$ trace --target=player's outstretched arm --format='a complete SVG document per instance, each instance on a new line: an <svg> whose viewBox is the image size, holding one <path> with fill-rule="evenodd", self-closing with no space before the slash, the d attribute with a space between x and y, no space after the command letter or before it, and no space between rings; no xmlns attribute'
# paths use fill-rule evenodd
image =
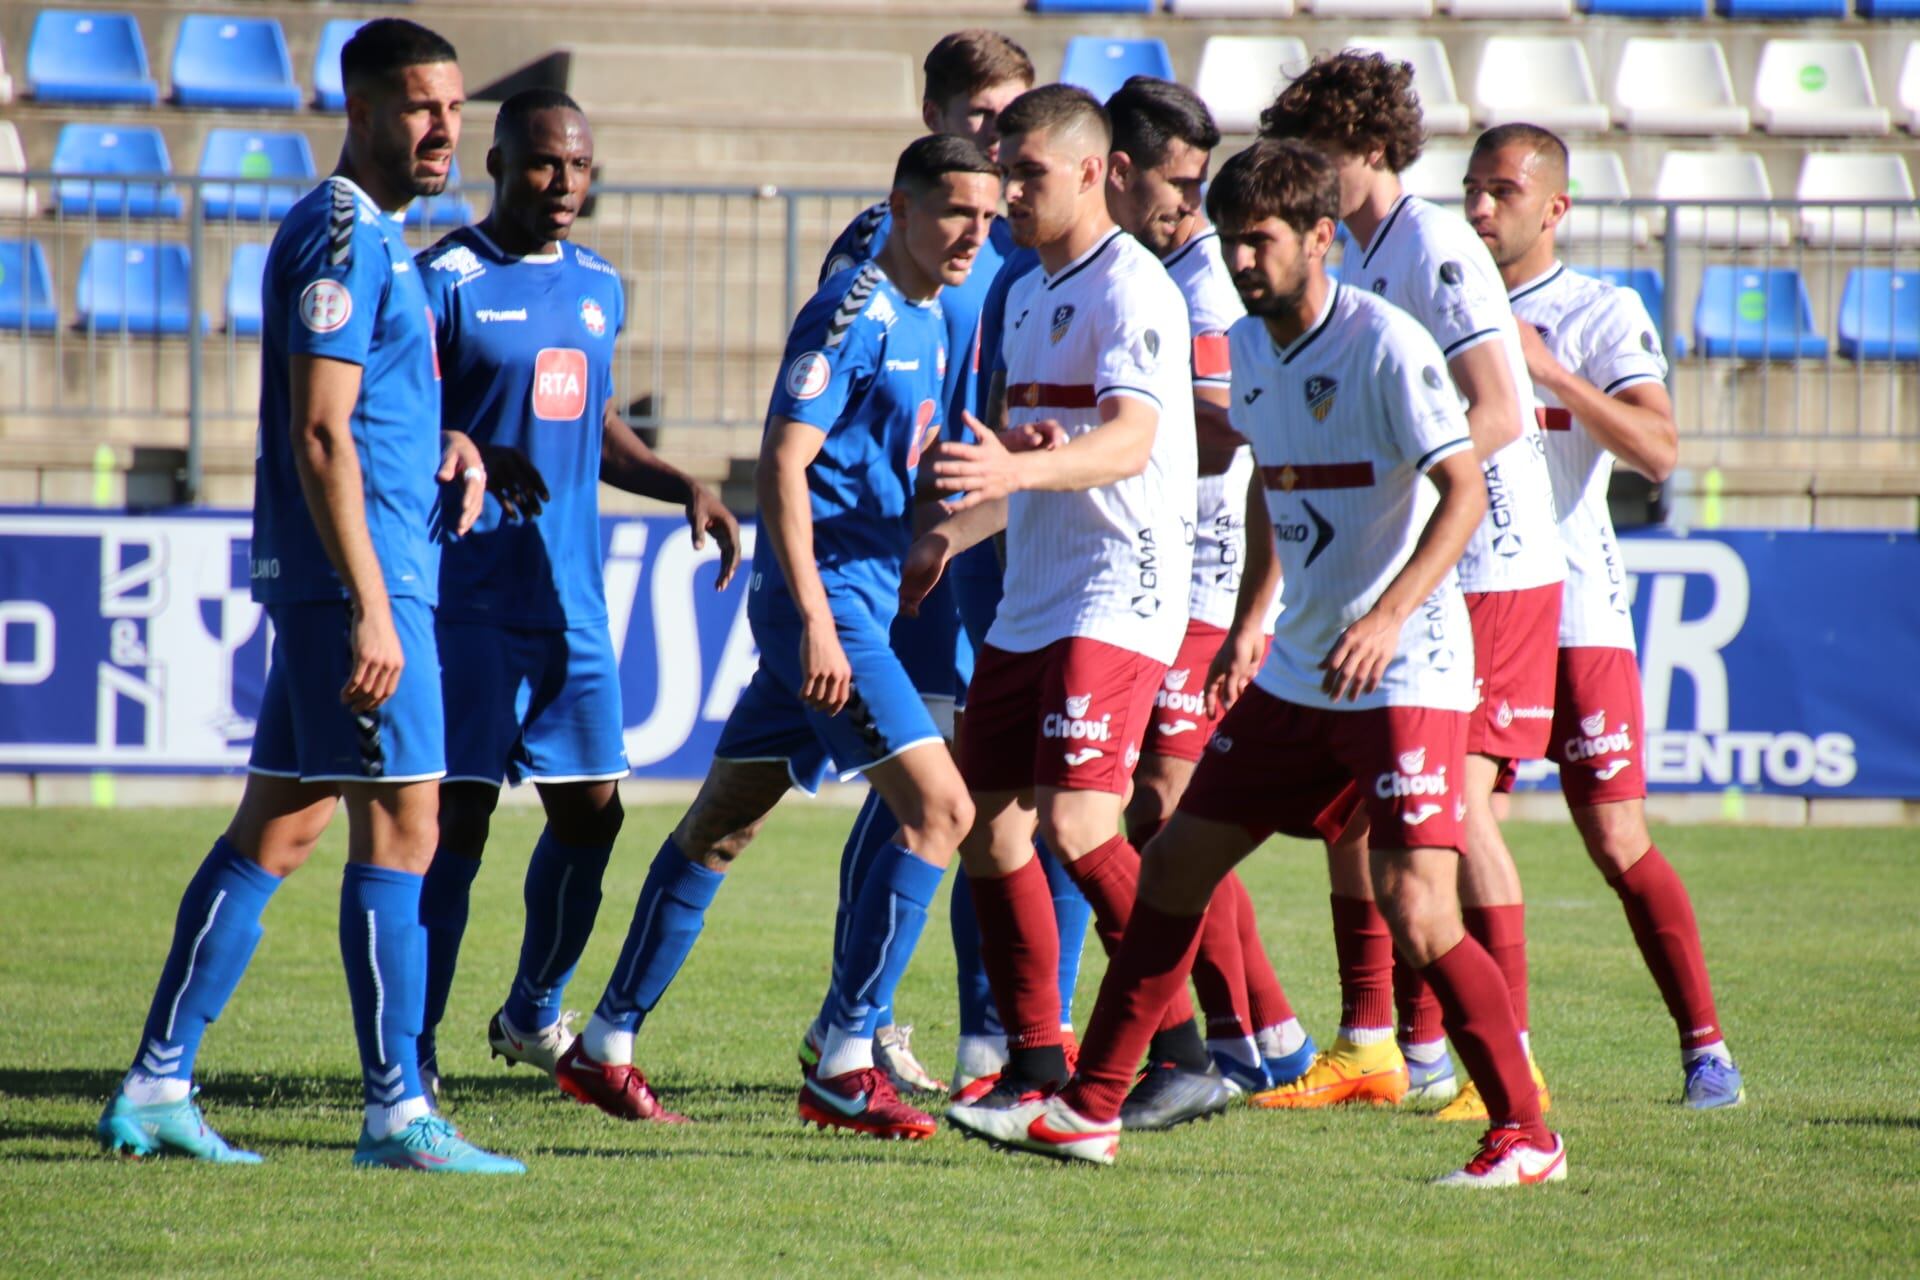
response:
<svg viewBox="0 0 1920 1280"><path fill-rule="evenodd" d="M1281 584L1281 567L1275 551L1271 519L1265 504L1263 479L1257 467L1251 476L1246 497L1245 536L1245 558L1232 621L1222 647L1210 667L1206 689L1210 715L1220 715L1236 702L1263 663L1266 646L1265 617Z"/></svg>
<svg viewBox="0 0 1920 1280"><path fill-rule="evenodd" d="M1397 650L1402 626L1415 609L1428 598L1459 559L1484 516L1487 504L1486 482L1472 451L1463 449L1438 460L1425 472L1441 495L1410 556L1369 611L1344 631L1320 666L1325 672L1322 689L1332 700L1355 699L1376 690Z"/></svg>
<svg viewBox="0 0 1920 1280"><path fill-rule="evenodd" d="M1523 435L1522 407L1503 345L1500 341L1483 341L1449 359L1448 369L1456 386L1467 403L1466 416L1476 455L1482 462ZM1533 407L1525 405L1524 410L1530 414Z"/></svg>
<svg viewBox="0 0 1920 1280"><path fill-rule="evenodd" d="M835 715L846 705L851 693L851 668L838 639L836 624L816 562L807 469L823 447L827 434L819 428L784 417L774 417L764 436L756 474L756 491L761 513L760 535L769 539L802 622L800 697L808 706Z"/></svg>
<svg viewBox="0 0 1920 1280"><path fill-rule="evenodd" d="M740 538L737 518L701 484L654 453L609 402L604 416L600 478L620 490L684 506L696 549L704 548L706 535L713 535L721 548L721 568L715 587L723 590L732 579L740 560Z"/></svg>
<svg viewBox="0 0 1920 1280"><path fill-rule="evenodd" d="M984 434L977 443L945 442L936 450L934 468L936 486L944 493L960 496L950 505L957 511L1025 490L1065 492L1100 488L1143 473L1149 462L1160 415L1157 405L1131 395L1111 395L1100 402L1101 425L1057 447L1010 451L998 436Z"/></svg>
<svg viewBox="0 0 1920 1280"><path fill-rule="evenodd" d="M352 611L353 668L340 696L354 710L371 710L388 699L396 688L404 662L384 579L366 522L363 477L351 429L352 414L360 392L363 368L355 363L296 353L290 364L291 432L294 460L309 513L328 560L349 594Z"/></svg>
<svg viewBox="0 0 1920 1280"><path fill-rule="evenodd" d="M1552 354L1533 326L1521 320L1520 335L1532 380L1550 393L1586 428L1596 441L1631 468L1657 483L1668 478L1677 464L1678 442L1672 404L1665 386L1655 380L1639 381L1610 395L1579 374L1565 368Z"/></svg>
<svg viewBox="0 0 1920 1280"><path fill-rule="evenodd" d="M911 616L917 615L919 606L937 584L945 569L954 557L1001 532L1006 526L1007 507L1004 500L982 503L944 516L933 523L916 538L904 560L899 594L902 610Z"/></svg>

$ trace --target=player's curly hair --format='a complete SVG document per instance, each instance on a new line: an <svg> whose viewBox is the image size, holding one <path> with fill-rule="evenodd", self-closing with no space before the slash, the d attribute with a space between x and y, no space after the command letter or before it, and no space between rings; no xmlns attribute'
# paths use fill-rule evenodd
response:
<svg viewBox="0 0 1920 1280"><path fill-rule="evenodd" d="M1303 235L1323 219L1337 223L1340 218L1339 172L1334 164L1323 152L1299 140L1262 138L1228 160L1208 186L1205 209L1210 220L1226 231L1236 231L1269 218L1277 218Z"/></svg>
<svg viewBox="0 0 1920 1280"><path fill-rule="evenodd" d="M1297 138L1360 155L1381 148L1388 169L1398 174L1414 164L1426 141L1421 107L1413 86L1413 67L1375 52L1347 50L1321 55L1260 114L1260 135L1276 139Z"/></svg>

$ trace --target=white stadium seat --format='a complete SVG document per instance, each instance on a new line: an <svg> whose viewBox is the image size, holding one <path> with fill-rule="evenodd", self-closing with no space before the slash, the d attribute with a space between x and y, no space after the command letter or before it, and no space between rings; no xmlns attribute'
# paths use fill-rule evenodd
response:
<svg viewBox="0 0 1920 1280"><path fill-rule="evenodd" d="M1467 106L1460 101L1445 47L1438 39L1423 37L1386 37L1348 40L1345 48L1381 53L1390 60L1409 63L1413 70L1413 86L1422 106L1424 124L1429 134L1456 134L1468 132L1470 117Z"/></svg>
<svg viewBox="0 0 1920 1280"><path fill-rule="evenodd" d="M1893 152L1808 153L1801 164L1796 195L1801 201L1846 200L1903 201L1912 206L1916 192L1903 155ZM1808 207L1801 210L1801 237L1811 245L1847 247L1909 247L1920 243L1920 214L1914 208L1865 210Z"/></svg>
<svg viewBox="0 0 1920 1280"><path fill-rule="evenodd" d="M1737 103L1725 54L1716 39L1664 39L1633 37L1624 42L1614 77L1612 104L1615 121L1630 131L1671 134L1727 135L1747 133L1751 124L1748 110Z"/></svg>
<svg viewBox="0 0 1920 1280"><path fill-rule="evenodd" d="M1246 17L1283 18L1292 17L1296 11L1294 0L1169 0L1168 9L1176 16L1186 18L1237 18Z"/></svg>
<svg viewBox="0 0 1920 1280"><path fill-rule="evenodd" d="M1760 126L1772 133L1833 135L1886 134L1890 128L1890 113L1877 104L1864 52L1858 42L1841 40L1769 39L1762 49L1752 98Z"/></svg>
<svg viewBox="0 0 1920 1280"><path fill-rule="evenodd" d="M1566 19L1571 17L1574 9L1572 0L1449 0L1446 7L1450 16L1457 19Z"/></svg>
<svg viewBox="0 0 1920 1280"><path fill-rule="evenodd" d="M37 194L24 179L14 176L26 171L27 166L21 140L16 126L11 121L0 121L0 216L31 218L38 210Z"/></svg>
<svg viewBox="0 0 1920 1280"><path fill-rule="evenodd" d="M1637 210L1599 207L1585 202L1629 198L1632 194L1623 160L1617 152L1583 146L1570 150L1568 186L1574 204L1561 225L1560 241L1583 246L1599 242L1630 241L1639 246L1649 242L1648 218Z"/></svg>
<svg viewBox="0 0 1920 1280"><path fill-rule="evenodd" d="M1462 204L1462 182L1471 154L1471 147L1442 145L1425 147L1417 161L1400 174L1402 185L1409 193L1457 210Z"/></svg>
<svg viewBox="0 0 1920 1280"><path fill-rule="evenodd" d="M1308 6L1316 17L1374 19L1416 18L1427 19L1434 15L1434 0L1308 0Z"/></svg>
<svg viewBox="0 0 1920 1280"><path fill-rule="evenodd" d="M1476 118L1488 125L1523 121L1558 131L1605 132L1611 117L1607 107L1599 99L1583 42L1575 37L1492 37L1483 42L1471 96Z"/></svg>
<svg viewBox="0 0 1920 1280"><path fill-rule="evenodd" d="M1760 156L1751 152L1668 151L1663 157L1656 181L1655 198L1674 201L1769 200L1774 195ZM1755 208L1680 208L1676 214L1678 237L1685 242L1754 247L1770 243L1784 247L1792 238L1789 223L1779 212Z"/></svg>
<svg viewBox="0 0 1920 1280"><path fill-rule="evenodd" d="M1898 77L1895 101L1906 128L1910 133L1920 135L1920 40L1914 40L1908 44Z"/></svg>
<svg viewBox="0 0 1920 1280"><path fill-rule="evenodd" d="M1259 114L1311 60L1305 43L1294 37L1258 37L1211 36L1204 45L1194 87L1224 133L1250 133L1258 127Z"/></svg>

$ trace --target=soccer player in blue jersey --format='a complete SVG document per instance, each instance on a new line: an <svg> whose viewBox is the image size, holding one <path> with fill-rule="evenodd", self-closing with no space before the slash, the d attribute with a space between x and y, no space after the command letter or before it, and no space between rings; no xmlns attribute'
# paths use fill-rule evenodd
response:
<svg viewBox="0 0 1920 1280"><path fill-rule="evenodd" d="M261 936L260 915L282 879L306 861L342 798L349 814L349 848L341 890L339 936L362 1067L366 1118L352 1162L436 1172L523 1173L521 1163L479 1150L432 1111L419 1076L416 1047L423 1011L425 938L419 919L421 880L436 847L437 781L444 769L441 691L433 628L442 529L462 534L478 516L486 476L472 441L440 430L440 383L427 300L395 216L414 198L443 189L457 142L464 88L451 45L407 20L381 19L362 28L341 53L349 129L335 174L295 205L276 235L264 270L261 408L251 556L253 589L275 628L274 650L244 793L237 812L187 888L135 1062L96 1127L103 1146L135 1155L180 1154L217 1163L257 1163L259 1156L233 1148L207 1126L193 1098L192 1071L204 1030L226 1006Z"/></svg>
<svg viewBox="0 0 1920 1280"><path fill-rule="evenodd" d="M716 586L724 589L738 563L738 523L705 488L654 456L615 409L612 359L625 314L621 280L606 259L567 240L592 179L593 139L585 115L567 94L539 88L511 96L499 109L486 165L496 187L493 209L479 225L458 229L418 256L446 380L442 422L471 436L487 453L496 489L514 459L526 458L537 473L537 519L516 518L513 499L489 504L473 533L444 553L438 621L447 719L448 775L441 786L441 842L423 889L421 915L428 932L426 1020L420 1058L431 1089L439 1080L433 1035L443 1015L467 918L468 898L503 781L533 781L548 818L525 873L526 920L517 975L487 1034L495 1055L551 1073L573 1034L562 1022L561 995L593 927L605 868L623 818L616 782L627 775L619 678L603 590L598 483L684 506L696 548L712 533L722 554Z"/></svg>
<svg viewBox="0 0 1920 1280"><path fill-rule="evenodd" d="M834 274L800 313L789 336L781 377L772 395L756 480L762 518L747 607L760 665L724 727L711 769L693 805L661 847L643 887L628 936L594 1017L560 1060L555 1082L570 1095L624 1119L644 1118L645 1079L632 1064L634 1035L690 952L725 873L790 786L814 789L827 773L865 774L897 820L852 906L839 984L814 1070L808 1073L797 1105L806 1120L888 1138L929 1138L934 1120L901 1102L888 1076L874 1066L872 1017L892 996L946 867L972 820L972 802L940 732L887 641L913 521L919 457L939 435L949 354L938 296L945 285L963 283L995 217L1000 186L991 161L966 139L936 136L912 142L898 160L890 200L894 231L874 261Z"/></svg>

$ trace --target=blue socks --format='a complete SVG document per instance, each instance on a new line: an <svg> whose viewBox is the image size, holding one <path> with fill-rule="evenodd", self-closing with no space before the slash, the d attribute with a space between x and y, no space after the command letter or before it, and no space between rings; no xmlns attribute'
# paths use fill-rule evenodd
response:
<svg viewBox="0 0 1920 1280"><path fill-rule="evenodd" d="M818 1022L823 1028L830 1021L836 1005L843 975L844 960L856 903L877 859L888 846L899 824L877 792L870 789L843 848L840 866L833 944L831 982L822 1004ZM875 1009L876 1025L887 1025L891 1020L890 1004Z"/></svg>
<svg viewBox="0 0 1920 1280"><path fill-rule="evenodd" d="M424 1016L420 1047L423 1064L436 1067L434 1037L445 1010L467 921L471 886L481 867L481 860L452 854L443 848L438 850L422 882L419 914L427 939Z"/></svg>
<svg viewBox="0 0 1920 1280"><path fill-rule="evenodd" d="M876 1013L891 1006L892 998L912 956L944 871L891 841L882 848L867 873L850 915L835 1009L830 1013L830 1023L844 1031L872 1035L877 1028Z"/></svg>
<svg viewBox="0 0 1920 1280"><path fill-rule="evenodd" d="M669 836L652 862L639 898L629 932L605 992L595 1011L596 1019L618 1030L632 1033L660 999L692 949L704 925L704 916L725 876L687 859Z"/></svg>
<svg viewBox="0 0 1920 1280"><path fill-rule="evenodd" d="M416 1045L424 1017L426 936L419 919L423 877L394 869L350 862L345 870L341 886L339 937L363 1071L364 1092L369 1107L391 1107L423 1096Z"/></svg>
<svg viewBox="0 0 1920 1280"><path fill-rule="evenodd" d="M518 971L504 1009L517 1028L530 1032L559 1021L563 994L590 936L601 900L601 886L613 845L585 847L562 844L549 829L543 831L529 862L523 889L526 917Z"/></svg>
<svg viewBox="0 0 1920 1280"><path fill-rule="evenodd" d="M979 926L968 875L956 875L950 897L950 924L955 954L958 1003L958 1034L962 1036L1004 1036L981 954Z"/></svg>
<svg viewBox="0 0 1920 1280"><path fill-rule="evenodd" d="M216 1020L240 981L262 934L258 920L281 880L244 857L223 836L216 841L185 890L178 909L172 943L148 1014L134 1070L153 1077L190 1081L196 1056L207 1026Z"/></svg>
<svg viewBox="0 0 1920 1280"><path fill-rule="evenodd" d="M1035 845L1047 877L1054 907L1059 941L1058 989L1062 1024L1072 1023L1075 991L1087 932L1092 916L1091 905L1060 863L1036 836Z"/></svg>

